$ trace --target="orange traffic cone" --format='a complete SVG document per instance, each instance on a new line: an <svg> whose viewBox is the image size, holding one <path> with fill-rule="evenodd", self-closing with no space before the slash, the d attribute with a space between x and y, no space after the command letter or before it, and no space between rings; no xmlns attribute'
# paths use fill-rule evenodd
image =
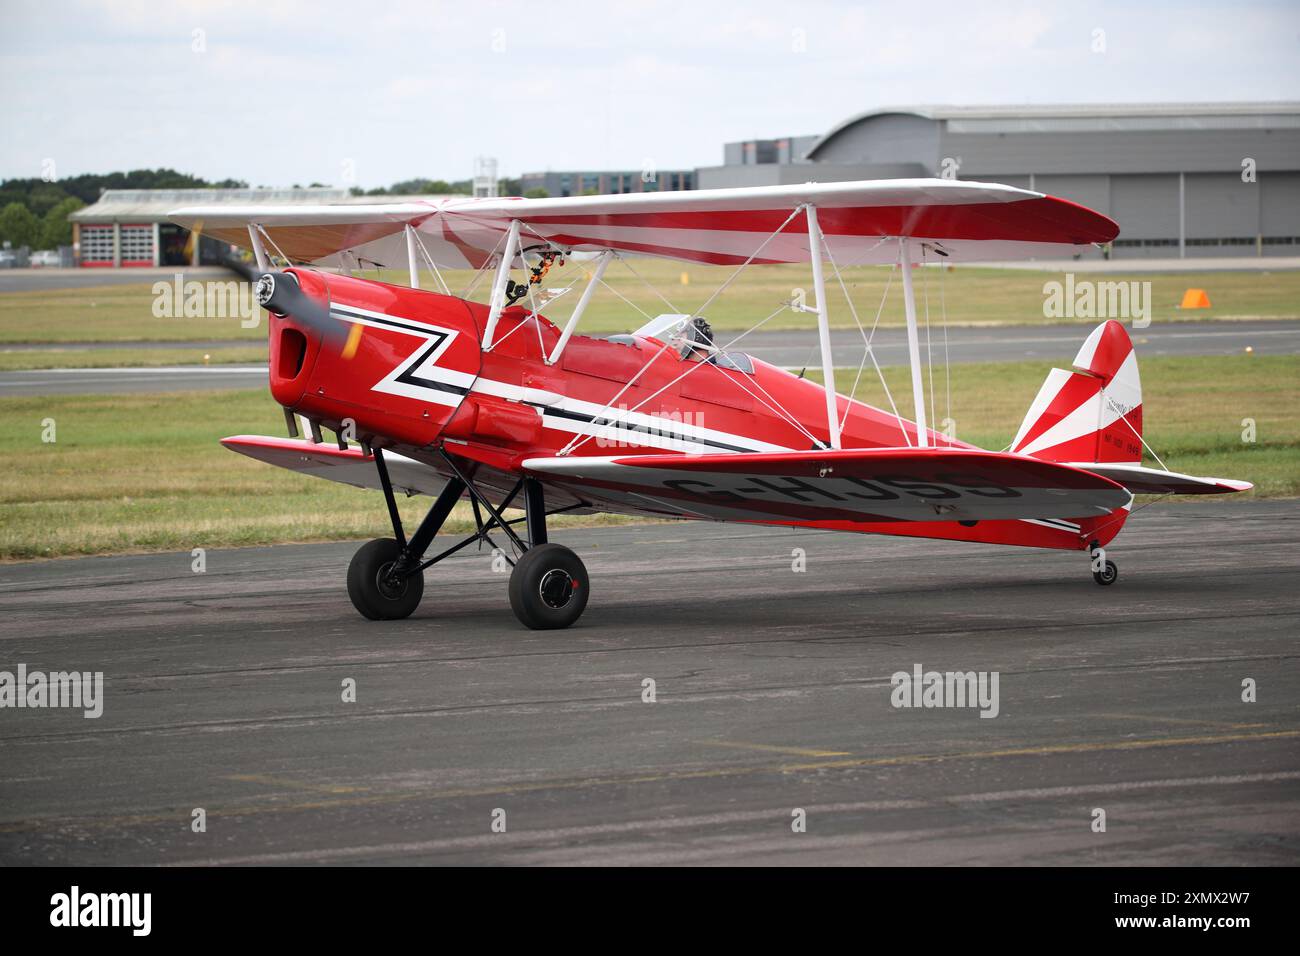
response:
<svg viewBox="0 0 1300 956"><path fill-rule="evenodd" d="M1211 308L1211 304L1208 296L1205 290L1193 288L1186 290L1180 308L1183 309L1192 309Z"/></svg>

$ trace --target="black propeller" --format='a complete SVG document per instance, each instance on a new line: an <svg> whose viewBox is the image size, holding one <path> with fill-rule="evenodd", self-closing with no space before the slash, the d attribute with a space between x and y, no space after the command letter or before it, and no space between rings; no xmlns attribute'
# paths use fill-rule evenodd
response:
<svg viewBox="0 0 1300 956"><path fill-rule="evenodd" d="M232 258L225 264L253 284L255 297L261 306L278 315L289 316L310 327L325 339L336 340L346 337L344 324L331 317L329 300L323 301L306 292L295 275L278 270L264 270L249 262Z"/></svg>

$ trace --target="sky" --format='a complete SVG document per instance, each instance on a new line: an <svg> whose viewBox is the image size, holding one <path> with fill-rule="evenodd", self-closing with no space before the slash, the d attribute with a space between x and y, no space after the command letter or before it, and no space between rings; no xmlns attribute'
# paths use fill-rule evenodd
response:
<svg viewBox="0 0 1300 956"><path fill-rule="evenodd" d="M84 2L0 0L0 179L168 166L212 180L233 178L272 187L313 182L370 188L412 178L469 179L477 155L496 157L503 176L550 169L676 169L720 164L725 141L823 133L848 117L880 106L1300 100L1300 2L974 2L882 3L642 0L638 2L351 2L144 0Z"/></svg>

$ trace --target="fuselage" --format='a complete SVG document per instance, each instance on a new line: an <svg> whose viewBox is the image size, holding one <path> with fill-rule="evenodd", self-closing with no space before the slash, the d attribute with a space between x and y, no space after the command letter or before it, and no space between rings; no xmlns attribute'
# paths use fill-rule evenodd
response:
<svg viewBox="0 0 1300 956"><path fill-rule="evenodd" d="M504 461L566 452L575 455L694 453L800 450L829 445L823 386L737 351L716 358L697 352L683 356L678 348L657 338L628 335L604 337L573 335L555 362L550 362L561 333L554 323L519 306L503 311L491 351L478 349L488 307L467 300L373 281L306 273L328 287L331 309L338 320L363 325L351 359L291 318L273 317L271 333L271 387L279 403L333 428L349 417L361 439L415 451L441 438L466 443ZM841 396L839 402L844 447L895 447L916 444L915 425L888 412ZM971 447L932 432L930 444Z"/></svg>

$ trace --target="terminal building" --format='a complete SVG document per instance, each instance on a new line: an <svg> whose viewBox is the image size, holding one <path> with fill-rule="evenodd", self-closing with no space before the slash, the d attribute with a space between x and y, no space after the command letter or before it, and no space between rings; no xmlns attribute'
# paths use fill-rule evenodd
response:
<svg viewBox="0 0 1300 956"><path fill-rule="evenodd" d="M1108 253L1117 258L1144 256L1159 257L1300 255L1300 103L1263 103L983 107L913 106L874 110L854 116L821 135L726 144L723 165L698 169L698 188L922 177L940 177L995 182L1031 189L1079 202L1116 219L1122 232Z"/></svg>
<svg viewBox="0 0 1300 956"><path fill-rule="evenodd" d="M598 171L553 171L525 173L520 176L520 188L525 196L537 189L544 191L547 197L556 198L586 195L688 190L695 188L695 171L678 169L674 170Z"/></svg>

